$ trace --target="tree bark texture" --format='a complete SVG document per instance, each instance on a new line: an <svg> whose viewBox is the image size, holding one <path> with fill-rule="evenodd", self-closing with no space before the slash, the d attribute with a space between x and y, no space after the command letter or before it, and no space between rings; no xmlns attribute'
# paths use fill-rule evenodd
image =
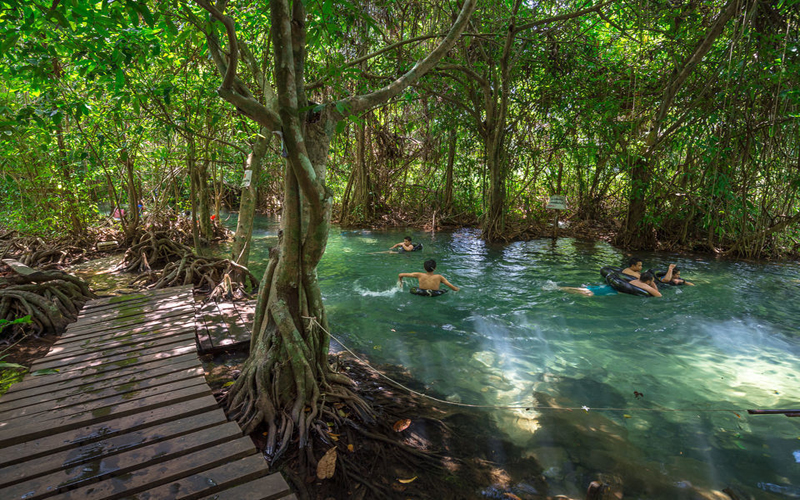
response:
<svg viewBox="0 0 800 500"><path fill-rule="evenodd" d="M457 41L476 5L476 0L467 0L451 30L437 48L405 74L380 90L327 105L317 111L300 111L308 108L304 79L306 13L302 2L296 0L290 7L287 0L270 0L271 31L276 93L267 85L263 90L265 103L258 101L238 77L236 72L242 41L237 39L233 19L206 0L196 0L198 4L224 25L228 41L227 53L221 49L212 30L207 31L206 37L211 54L224 79L218 93L244 114L282 138L285 145L284 200L278 248L273 251L259 291L254 321L250 355L227 397L229 414L249 433L263 423L267 429L267 445L265 451L273 460L280 456L294 438L302 448L309 444L310 431L319 424L322 397L327 402L342 401L364 416L370 416L367 407L350 393L347 378L332 371L328 363L328 326L316 271L326 247L330 223L332 194L325 184L327 154L337 123L344 118L340 108L358 114L397 95L435 65Z"/></svg>
<svg viewBox="0 0 800 500"><path fill-rule="evenodd" d="M245 164L245 170L251 170L250 184L242 189L237 225L233 241L231 259L238 264L247 267L249 256L255 211L258 197L258 185L263 168L262 163L266 154L270 133L266 128L262 127L259 135L254 142L251 153L249 154Z"/></svg>

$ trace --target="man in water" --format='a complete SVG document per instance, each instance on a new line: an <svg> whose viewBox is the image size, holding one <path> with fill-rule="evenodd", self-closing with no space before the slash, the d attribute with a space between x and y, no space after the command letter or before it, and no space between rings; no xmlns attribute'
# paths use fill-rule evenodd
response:
<svg viewBox="0 0 800 500"><path fill-rule="evenodd" d="M597 286L573 287L558 287L559 290L569 293L580 294L586 296L595 296L614 295L618 292L609 285L599 285ZM651 296L660 297L662 296L658 290L656 285L654 276L649 272L641 273L640 277L629 282L630 284L648 292ZM637 263L641 266L641 260Z"/></svg>
<svg viewBox="0 0 800 500"><path fill-rule="evenodd" d="M402 251L410 252L415 250L412 240L411 236L405 236L403 241L392 246L389 250L392 250L400 246Z"/></svg>
<svg viewBox="0 0 800 500"><path fill-rule="evenodd" d="M419 289L424 290L439 290L440 284L444 284L454 291L458 291L460 288L453 285L444 277L438 274L433 274L436 268L436 262L432 258L423 263L426 273L417 272L413 273L400 273L398 276L398 283L402 288L402 278L414 278L418 279L419 285ZM406 239L410 241L410 237Z"/></svg>
<svg viewBox="0 0 800 500"><path fill-rule="evenodd" d="M680 269L674 264L670 264L667 273L660 279L664 283L668 283L674 285L685 285L694 286L694 284L685 280L680 277Z"/></svg>
<svg viewBox="0 0 800 500"><path fill-rule="evenodd" d="M658 291L653 274L648 271L647 272L641 273L640 277L628 283L646 291L652 296L657 297L662 297L662 294ZM641 268L641 261L640 264L640 270Z"/></svg>
<svg viewBox="0 0 800 500"><path fill-rule="evenodd" d="M628 259L628 267L623 270L622 273L637 278L639 278L643 267L642 260L635 256Z"/></svg>

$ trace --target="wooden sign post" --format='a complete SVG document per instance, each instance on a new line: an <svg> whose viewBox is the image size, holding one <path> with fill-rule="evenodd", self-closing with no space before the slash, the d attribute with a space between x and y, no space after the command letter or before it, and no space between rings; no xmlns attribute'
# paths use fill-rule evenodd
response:
<svg viewBox="0 0 800 500"><path fill-rule="evenodd" d="M549 210L555 210L554 220L553 225L554 230L553 235L553 239L557 238L559 210L566 210L566 196L560 195L551 195L548 203L546 208Z"/></svg>

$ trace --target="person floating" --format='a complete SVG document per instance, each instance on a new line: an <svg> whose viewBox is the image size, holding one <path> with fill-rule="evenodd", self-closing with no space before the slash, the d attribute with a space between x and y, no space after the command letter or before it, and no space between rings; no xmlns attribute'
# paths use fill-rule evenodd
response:
<svg viewBox="0 0 800 500"><path fill-rule="evenodd" d="M611 277L608 285L588 286L578 287L556 287L560 290L569 293L580 294L586 296L595 296L614 295L618 292L622 292L637 295L661 297L661 293L658 291L654 276L649 271L641 273L640 277L628 281L618 276L622 273L618 271L608 275Z"/></svg>
<svg viewBox="0 0 800 500"><path fill-rule="evenodd" d="M411 293L419 295L425 295L429 296L440 295L446 291L439 288L442 283L454 291L458 291L460 288L453 285L443 276L438 274L434 274L436 267L436 262L432 258L423 263L426 273L417 272L411 273L400 273L398 276L398 284L402 289L402 282L403 278L414 278L418 280L419 286L411 288Z"/></svg>
<svg viewBox="0 0 800 500"><path fill-rule="evenodd" d="M579 294L587 296L597 296L616 295L618 292L609 285L605 284L604 285L600 285L576 287L566 287L558 286L557 289L568 293ZM552 289L548 287L543 287L543 289Z"/></svg>
<svg viewBox="0 0 800 500"><path fill-rule="evenodd" d="M694 286L694 284L685 280L680 277L680 269L674 264L670 264L668 270L660 279L661 282L672 285L685 285Z"/></svg>
<svg viewBox="0 0 800 500"><path fill-rule="evenodd" d="M628 259L628 267L622 270L622 273L639 279L643 266L643 264L640 258L634 256Z"/></svg>
<svg viewBox="0 0 800 500"><path fill-rule="evenodd" d="M662 297L662 294L658 290L657 286L655 282L655 278L651 272L647 271L648 272L641 273L639 278L633 280L627 283L631 285L643 290L647 292L652 296L657 297Z"/></svg>
<svg viewBox="0 0 800 500"><path fill-rule="evenodd" d="M400 247L399 252L410 252L420 250L422 249L422 243L414 244L413 245L411 236L405 236L403 241L392 246L389 250L393 250L396 248Z"/></svg>

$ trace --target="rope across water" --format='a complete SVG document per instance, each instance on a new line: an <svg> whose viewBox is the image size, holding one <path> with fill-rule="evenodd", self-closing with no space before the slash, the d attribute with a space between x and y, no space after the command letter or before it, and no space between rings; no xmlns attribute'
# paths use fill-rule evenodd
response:
<svg viewBox="0 0 800 500"><path fill-rule="evenodd" d="M464 403L444 400L412 389L388 376L372 366L365 360L359 356L339 339L327 330L313 317L304 316L303 319L309 320L312 324L321 329L335 341L347 352L377 375L391 383L391 384L417 396L443 404L460 407L506 410L547 411L578 411L635 412L674 413L684 412L689 413L732 413L741 418L741 414L759 410L751 410L736 408L649 408L637 407L619 408L611 407L591 408L587 406L575 407L556 407L517 403L510 405L495 405Z"/></svg>

